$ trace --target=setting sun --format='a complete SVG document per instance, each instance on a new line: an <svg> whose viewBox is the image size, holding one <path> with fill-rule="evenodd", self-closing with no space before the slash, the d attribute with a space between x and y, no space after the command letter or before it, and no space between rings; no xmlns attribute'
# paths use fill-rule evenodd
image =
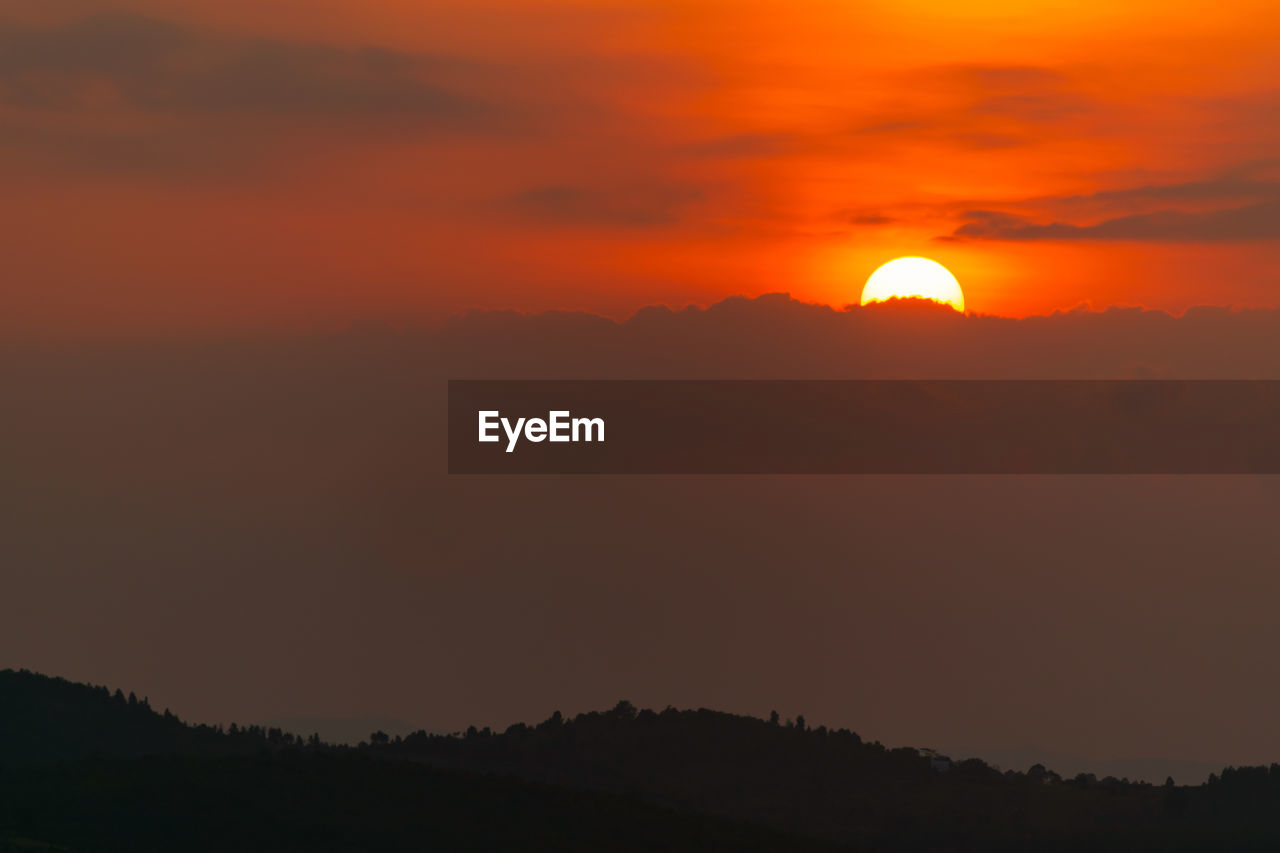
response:
<svg viewBox="0 0 1280 853"><path fill-rule="evenodd" d="M946 268L934 261L920 257L902 257L891 261L881 266L871 275L863 289L860 301L862 305L891 298L925 298L949 305L963 314L965 308L964 295L957 280Z"/></svg>

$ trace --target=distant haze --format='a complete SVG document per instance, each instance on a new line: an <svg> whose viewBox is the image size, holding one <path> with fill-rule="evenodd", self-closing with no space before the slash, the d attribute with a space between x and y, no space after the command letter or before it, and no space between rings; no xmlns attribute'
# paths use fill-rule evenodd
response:
<svg viewBox="0 0 1280 853"><path fill-rule="evenodd" d="M956 760L975 756L1000 769L1023 772L1037 763L1065 778L1071 778L1081 773L1093 773L1099 780L1109 776L1134 781L1143 781L1156 785L1162 784L1171 776L1179 785L1197 785L1206 781L1211 773L1219 773L1223 769L1220 763L1162 758L1133 758L1091 759L1034 748L961 748L938 751Z"/></svg>
<svg viewBox="0 0 1280 853"><path fill-rule="evenodd" d="M325 743L352 745L368 741L371 733L380 731L392 737L406 735L424 728L396 718L373 716L343 717L326 717L301 715L276 718L264 721L260 725L307 737L314 733Z"/></svg>
<svg viewBox="0 0 1280 853"><path fill-rule="evenodd" d="M251 722L305 714L318 718L393 717L448 731L611 707L623 697L642 707L708 707L765 717L773 709L894 745L972 744L1110 759L1144 756L1218 764L1280 761L1274 650L1280 642L1280 538L1274 534L1280 482L1270 477L450 478L444 474L444 379L461 376L1018 377L1280 377L1280 312L1198 309L1180 318L1142 310L1077 313L1020 321L923 311L831 310L773 296L685 312L646 308L625 325L592 315L476 313L434 332L379 332L127 348L10 350L0 363L6 417L0 421L0 643L10 664L125 689L192 720Z"/></svg>

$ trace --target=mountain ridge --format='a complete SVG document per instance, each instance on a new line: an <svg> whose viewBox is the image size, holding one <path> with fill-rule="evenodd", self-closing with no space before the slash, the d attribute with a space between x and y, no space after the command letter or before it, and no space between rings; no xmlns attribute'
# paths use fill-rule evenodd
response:
<svg viewBox="0 0 1280 853"><path fill-rule="evenodd" d="M865 742L850 730L741 716L709 710L638 709L624 700L611 709L512 725L502 732L472 727L460 734L372 735L353 748L259 726L192 726L130 694L7 669L0 680L0 839L39 838L74 849L173 849L218 849L217 842L247 849L396 849L423 833L434 833L445 849L508 849L516 838L539 850L611 849L673 849L953 851L1054 850L1264 850L1280 842L1280 765L1225 769L1201 786L1154 785L1082 774L1070 780L1038 764L1024 772L1000 771L975 758L951 763L928 751ZM208 828L199 844L182 834L228 815L240 836ZM224 803L211 818L208 803Z"/></svg>

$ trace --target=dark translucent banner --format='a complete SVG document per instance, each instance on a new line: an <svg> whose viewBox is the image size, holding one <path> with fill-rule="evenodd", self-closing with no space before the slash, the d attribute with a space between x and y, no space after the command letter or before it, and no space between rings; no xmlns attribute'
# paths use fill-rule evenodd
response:
<svg viewBox="0 0 1280 853"><path fill-rule="evenodd" d="M457 474L1280 474L1280 381L485 381L449 381L449 472Z"/></svg>

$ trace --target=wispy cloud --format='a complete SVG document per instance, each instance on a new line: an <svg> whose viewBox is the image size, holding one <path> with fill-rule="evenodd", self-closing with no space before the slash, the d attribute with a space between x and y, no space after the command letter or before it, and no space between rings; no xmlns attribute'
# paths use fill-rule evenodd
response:
<svg viewBox="0 0 1280 853"><path fill-rule="evenodd" d="M440 69L441 60L374 48L355 49L260 38L249 39L205 32L159 19L128 14L112 14L74 21L55 28L25 27L9 23L0 28L0 73L6 81L2 96L9 105L38 109L88 108L105 99L148 112L270 113L274 115L387 116L451 123L478 117L486 107L479 100L438 85L429 78Z"/></svg>
<svg viewBox="0 0 1280 853"><path fill-rule="evenodd" d="M1204 241L1280 239L1280 200L1228 209L1202 212L1187 212L1168 210L1118 217L1087 225L1080 225L1058 222L1036 224L1016 215L990 211L971 211L964 215L969 220L954 231L953 237L1014 241L1055 240Z"/></svg>
<svg viewBox="0 0 1280 853"><path fill-rule="evenodd" d="M1004 210L998 207L966 209L960 216L964 222L946 239L1024 240L1196 241L1266 240L1280 238L1280 180L1276 180L1274 160L1243 164L1204 179L1164 184L1150 184L1099 191L1091 194L1033 199ZM1082 211L1096 213L1092 222L1073 222L1065 218Z"/></svg>

